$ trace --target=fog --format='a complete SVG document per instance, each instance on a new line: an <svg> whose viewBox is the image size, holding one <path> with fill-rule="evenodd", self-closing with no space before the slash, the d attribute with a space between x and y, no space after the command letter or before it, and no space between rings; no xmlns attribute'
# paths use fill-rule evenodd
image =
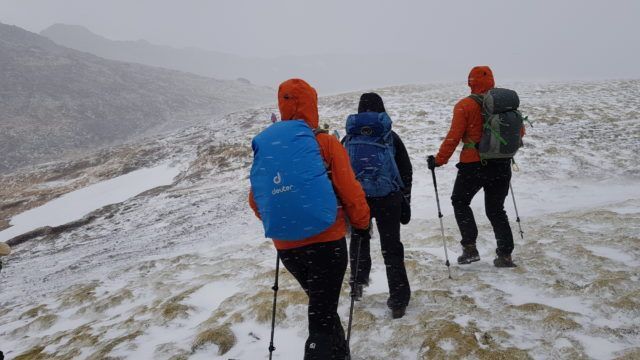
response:
<svg viewBox="0 0 640 360"><path fill-rule="evenodd" d="M477 64L492 65L498 80L553 80L627 78L640 78L640 67L636 64L640 54L640 42L636 38L640 31L640 2L631 0L595 1L591 0L535 1L490 0L484 1L360 1L243 0L225 1L112 0L108 1L80 0L55 1L41 0L0 0L0 22L16 25L37 33L55 23L81 25L100 35L113 40L146 40L152 43L180 48L191 47L261 59L278 58L275 63L296 70L279 72L277 76L302 76L319 83L321 91L326 92L395 84L449 81L465 81L469 68ZM278 86L276 77L263 78L253 75L246 78L265 85ZM214 74L220 77L235 77L239 74Z"/></svg>

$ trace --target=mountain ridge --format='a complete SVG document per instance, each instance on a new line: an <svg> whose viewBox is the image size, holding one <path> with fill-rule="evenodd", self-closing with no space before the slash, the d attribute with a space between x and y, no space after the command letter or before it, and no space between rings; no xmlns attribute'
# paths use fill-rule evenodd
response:
<svg viewBox="0 0 640 360"><path fill-rule="evenodd" d="M169 131L219 117L229 112L267 103L273 94L273 89L257 86L241 81L218 80L178 71L104 59L91 54L63 47L44 37L15 26L0 24L0 111L4 120L0 124L0 150L4 155L0 162L0 174L20 167L57 159L61 155L121 143L135 138Z"/></svg>
<svg viewBox="0 0 640 360"><path fill-rule="evenodd" d="M357 89L387 86L396 84L432 81L437 78L437 74L429 70L435 67L428 57L405 56L398 54L373 53L364 55L344 53L340 54L325 54L267 57L248 57L192 47L180 48L154 44L144 40L125 41L108 39L80 25L55 24L39 32L61 45L115 60L133 62L185 71L205 76L230 79L245 78L256 84L272 86L288 78L297 77L303 78L313 84L321 95L350 91ZM439 66L448 67L447 63Z"/></svg>

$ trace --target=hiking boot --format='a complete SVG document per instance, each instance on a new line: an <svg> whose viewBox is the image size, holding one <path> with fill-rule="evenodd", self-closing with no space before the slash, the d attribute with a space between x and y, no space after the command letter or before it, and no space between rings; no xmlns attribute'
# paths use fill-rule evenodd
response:
<svg viewBox="0 0 640 360"><path fill-rule="evenodd" d="M473 262L476 262L480 260L480 257L476 247L474 246L463 246L463 251L462 255L457 258L458 265L459 264L469 264Z"/></svg>
<svg viewBox="0 0 640 360"><path fill-rule="evenodd" d="M397 319L401 318L405 315L406 311L406 306L402 306L402 307L393 308L391 309L392 313L392 317L393 319Z"/></svg>
<svg viewBox="0 0 640 360"><path fill-rule="evenodd" d="M352 292L351 296L354 297L355 301L359 301L361 300L363 296L363 292L364 284L354 284L356 285L352 285Z"/></svg>
<svg viewBox="0 0 640 360"><path fill-rule="evenodd" d="M510 268L517 267L517 265L513 262L511 257L510 255L502 256L498 255L494 260L494 266L500 268Z"/></svg>

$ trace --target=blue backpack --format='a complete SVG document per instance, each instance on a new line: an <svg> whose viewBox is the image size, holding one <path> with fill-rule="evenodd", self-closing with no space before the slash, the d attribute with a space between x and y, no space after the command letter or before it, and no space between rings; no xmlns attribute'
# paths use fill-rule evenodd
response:
<svg viewBox="0 0 640 360"><path fill-rule="evenodd" d="M252 190L265 231L265 237L280 240L301 240L318 234L330 227L336 221L337 211L337 200L320 152L320 148L313 131L303 120L289 120L274 123L255 137L252 142L254 157L250 178Z"/></svg>
<svg viewBox="0 0 640 360"><path fill-rule="evenodd" d="M345 146L349 155L352 167L358 180L362 186L367 197L382 197L399 190L404 186L395 161L395 150L391 129L392 121L385 112L365 112L351 115L347 118Z"/></svg>

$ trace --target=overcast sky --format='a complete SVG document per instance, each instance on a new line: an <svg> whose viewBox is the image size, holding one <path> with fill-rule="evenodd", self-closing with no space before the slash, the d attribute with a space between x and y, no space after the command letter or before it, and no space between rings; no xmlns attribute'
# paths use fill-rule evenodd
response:
<svg viewBox="0 0 640 360"><path fill-rule="evenodd" d="M302 55L336 53L397 53L431 58L435 64L455 62L465 69L474 64L489 64L508 68L511 77L519 71L532 77L560 78L564 77L585 78L640 77L640 1L636 0L476 0L472 1L382 0L182 0L178 1L158 0L0 0L0 22L16 25L37 32L55 23L83 25L96 33L112 39L123 40L144 39L154 43L179 47L190 46L250 56Z"/></svg>

